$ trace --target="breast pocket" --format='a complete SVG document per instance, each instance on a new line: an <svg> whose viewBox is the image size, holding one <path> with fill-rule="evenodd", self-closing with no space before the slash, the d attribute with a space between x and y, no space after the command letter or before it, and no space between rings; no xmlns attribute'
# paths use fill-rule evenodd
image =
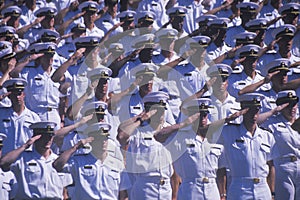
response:
<svg viewBox="0 0 300 200"><path fill-rule="evenodd" d="M271 150L270 146L267 144L262 143L260 147L260 151L262 152L262 157L263 155L264 160L267 160L269 153L270 155Z"/></svg>
<svg viewBox="0 0 300 200"><path fill-rule="evenodd" d="M11 190L11 185L7 182L3 182L2 185L2 190L8 192L12 191Z"/></svg>
<svg viewBox="0 0 300 200"><path fill-rule="evenodd" d="M32 185L37 183L40 178L40 175L41 171L40 166L36 163L28 163L25 170L25 176L29 183L32 184Z"/></svg>
<svg viewBox="0 0 300 200"><path fill-rule="evenodd" d="M82 166L81 172L81 176L85 179L86 179L87 182L91 182L93 181L95 176L96 176L96 169L92 166L84 166L83 168Z"/></svg>
<svg viewBox="0 0 300 200"><path fill-rule="evenodd" d="M239 160L243 160L241 159L244 158L246 154L246 146L245 142L236 142L232 144L232 155L233 155L235 159Z"/></svg>
<svg viewBox="0 0 300 200"><path fill-rule="evenodd" d="M211 148L210 153L208 155L208 160L210 164L213 169L217 169L218 167L218 160L221 154L221 149Z"/></svg>
<svg viewBox="0 0 300 200"><path fill-rule="evenodd" d="M115 170L111 170L108 175L109 180L107 181L109 181L109 185L112 190L117 191L118 191L119 186L120 182L120 172Z"/></svg>

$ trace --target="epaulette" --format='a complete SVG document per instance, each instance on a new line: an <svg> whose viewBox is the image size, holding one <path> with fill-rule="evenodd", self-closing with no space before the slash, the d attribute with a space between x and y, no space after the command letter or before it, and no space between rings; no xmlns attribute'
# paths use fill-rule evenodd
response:
<svg viewBox="0 0 300 200"><path fill-rule="evenodd" d="M217 144L213 144L212 143L211 148L222 150L223 149L223 145Z"/></svg>
<svg viewBox="0 0 300 200"><path fill-rule="evenodd" d="M273 133L271 129L266 127L260 126L258 127L261 129L267 131L271 133Z"/></svg>

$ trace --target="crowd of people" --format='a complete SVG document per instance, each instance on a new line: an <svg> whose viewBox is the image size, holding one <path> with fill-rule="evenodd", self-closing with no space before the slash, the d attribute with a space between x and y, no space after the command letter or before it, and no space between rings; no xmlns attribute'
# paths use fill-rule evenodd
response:
<svg viewBox="0 0 300 200"><path fill-rule="evenodd" d="M257 199L295 200L300 198L300 121L298 108L300 91L300 0L93 0L0 0L0 199L43 199L47 200L68 199L133 199L183 199L236 200Z"/></svg>

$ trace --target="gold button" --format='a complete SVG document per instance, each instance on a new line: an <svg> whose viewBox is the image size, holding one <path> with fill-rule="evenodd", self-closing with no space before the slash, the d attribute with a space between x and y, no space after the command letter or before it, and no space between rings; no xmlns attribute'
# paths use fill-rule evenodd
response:
<svg viewBox="0 0 300 200"><path fill-rule="evenodd" d="M297 157L296 156L292 156L290 157L291 161L292 162L293 162L297 161Z"/></svg>
<svg viewBox="0 0 300 200"><path fill-rule="evenodd" d="M165 184L165 180L164 179L160 179L160 185L164 185Z"/></svg>
<svg viewBox="0 0 300 200"><path fill-rule="evenodd" d="M255 183L259 183L260 181L260 179L258 178L253 178L253 182Z"/></svg>
<svg viewBox="0 0 300 200"><path fill-rule="evenodd" d="M202 182L207 183L209 183L209 178L208 177L204 177L202 180Z"/></svg>

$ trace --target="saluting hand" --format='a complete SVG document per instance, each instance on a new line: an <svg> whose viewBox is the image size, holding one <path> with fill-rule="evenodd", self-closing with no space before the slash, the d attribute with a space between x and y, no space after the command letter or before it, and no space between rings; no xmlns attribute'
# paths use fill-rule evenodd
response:
<svg viewBox="0 0 300 200"><path fill-rule="evenodd" d="M25 149L27 149L36 141L41 137L41 135L37 135L35 136L34 136L28 140L25 144Z"/></svg>

